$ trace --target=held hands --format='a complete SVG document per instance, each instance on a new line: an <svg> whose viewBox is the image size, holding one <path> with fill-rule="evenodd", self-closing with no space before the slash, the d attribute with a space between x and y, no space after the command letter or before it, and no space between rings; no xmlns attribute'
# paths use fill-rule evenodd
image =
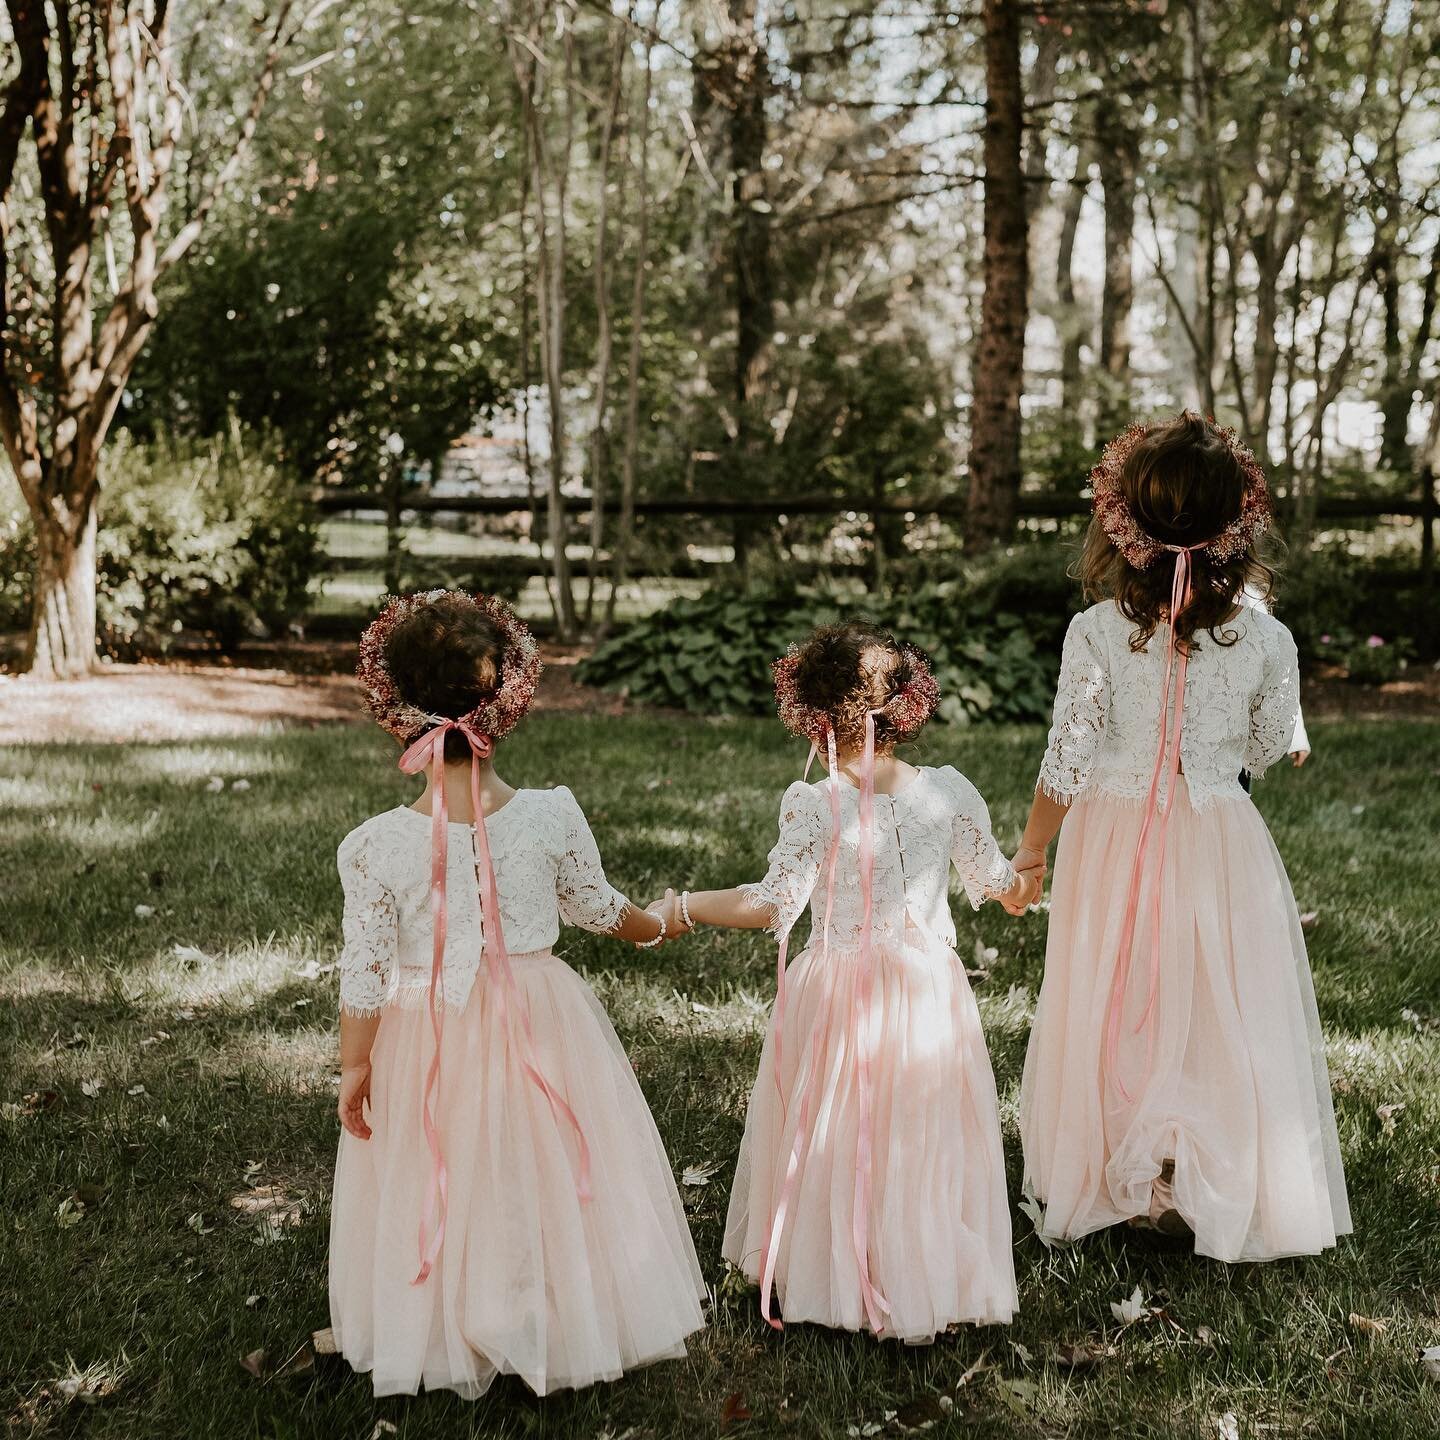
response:
<svg viewBox="0 0 1440 1440"><path fill-rule="evenodd" d="M665 929L662 944L670 942L681 937L689 932L694 926L687 924L683 914L679 897L673 889L667 888L662 896L645 907L648 912L664 920Z"/></svg>
<svg viewBox="0 0 1440 1440"><path fill-rule="evenodd" d="M1000 897L1003 908L1014 917L1024 914L1042 898L1044 878L1048 869L1046 852L1038 847L1021 844L1011 863L1021 883L1017 890Z"/></svg>
<svg viewBox="0 0 1440 1440"><path fill-rule="evenodd" d="M364 1113L370 1100L371 1078L371 1067L368 1061L362 1065L342 1069L337 1109L339 1120L345 1130L360 1140L370 1140L372 1132Z"/></svg>

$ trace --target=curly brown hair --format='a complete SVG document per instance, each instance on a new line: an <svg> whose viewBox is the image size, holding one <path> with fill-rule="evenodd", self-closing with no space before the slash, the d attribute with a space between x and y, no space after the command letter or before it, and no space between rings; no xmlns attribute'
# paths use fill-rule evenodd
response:
<svg viewBox="0 0 1440 1440"><path fill-rule="evenodd" d="M384 661L403 700L430 715L451 718L463 717L493 696L499 684L507 643L505 635L489 616L453 597L445 596L421 607L399 624L385 642ZM445 736L446 760L465 760L471 753L465 737L452 731Z"/></svg>
<svg viewBox="0 0 1440 1440"><path fill-rule="evenodd" d="M866 715L890 702L912 679L912 663L903 646L887 631L866 621L849 621L817 628L799 648L795 672L796 691L802 703L827 714L839 747L854 750L863 747ZM888 753L900 741L914 737L899 734L890 718L882 713L875 718L876 750Z"/></svg>
<svg viewBox="0 0 1440 1440"><path fill-rule="evenodd" d="M1136 521L1150 535L1165 544L1193 546L1219 534L1240 513L1246 479L1233 449L1215 424L1189 410L1150 430L1132 449L1119 476L1124 497ZM1098 519L1092 519L1077 570L1089 601L1111 599L1135 626L1130 648L1143 651L1157 626L1167 619L1174 571L1167 559L1140 570L1131 565L1111 540ZM1275 571L1252 547L1225 562L1216 561L1203 551L1192 551L1191 598L1174 620L1176 642L1187 649L1202 630L1223 647L1236 643L1238 632L1226 628L1246 587L1263 601L1274 591Z"/></svg>

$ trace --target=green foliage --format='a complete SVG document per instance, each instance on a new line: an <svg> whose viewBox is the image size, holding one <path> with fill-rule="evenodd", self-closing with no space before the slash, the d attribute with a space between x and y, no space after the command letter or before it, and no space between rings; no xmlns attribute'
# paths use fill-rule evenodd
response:
<svg viewBox="0 0 1440 1440"><path fill-rule="evenodd" d="M232 415L275 434L300 472L363 488L432 468L496 395L509 344L497 331L496 275L482 260L480 227L495 220L494 185L511 177L515 162L476 137L504 130L512 97L501 66L476 74L453 7L436 3L374 14L362 25L352 9L331 16L328 60L296 86L280 87L257 140L252 190L216 211L202 261L176 275L174 294L130 388L125 419L130 428L216 433Z"/></svg>
<svg viewBox="0 0 1440 1440"><path fill-rule="evenodd" d="M1388 639L1374 632L1366 636L1357 636L1347 632L1321 635L1318 644L1318 657L1343 667L1349 680L1358 684L1381 685L1399 678L1405 671L1414 653L1414 647L1406 637Z"/></svg>
<svg viewBox="0 0 1440 1440"><path fill-rule="evenodd" d="M107 452L97 559L97 608L102 645L112 654L128 656L166 652L182 630L209 634L227 651L248 635L272 634L304 611L319 559L318 532L293 473L278 463L267 445L233 427L225 434L208 442L163 440L144 445L120 435ZM28 515L0 513L0 623L17 630L28 625L33 552Z"/></svg>
<svg viewBox="0 0 1440 1440"><path fill-rule="evenodd" d="M891 599L858 599L794 590L767 590L745 594L718 589L696 599L679 601L634 624L601 646L576 669L584 682L628 691L634 698L705 714L766 714L773 706L770 660L819 625L860 617L884 626L929 654L942 694L939 718L960 725L975 720L1038 720L1048 716L1056 665L1041 654L1020 616L991 608L981 597L953 582L940 582Z"/></svg>
<svg viewBox="0 0 1440 1440"><path fill-rule="evenodd" d="M1380 554L1356 554L1340 543L1289 556L1281 570L1277 586L1276 614L1293 630L1303 661L1336 660L1339 637L1359 636L1361 641L1376 633L1388 640L1403 640L1412 648L1406 652L1433 655L1440 640L1440 594L1424 595L1414 551L1402 550ZM1357 662L1364 671L1374 658L1369 656Z"/></svg>

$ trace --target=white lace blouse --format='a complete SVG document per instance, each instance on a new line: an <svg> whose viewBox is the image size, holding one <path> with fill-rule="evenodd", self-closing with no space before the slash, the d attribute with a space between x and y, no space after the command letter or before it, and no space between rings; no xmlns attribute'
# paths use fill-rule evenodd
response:
<svg viewBox="0 0 1440 1440"><path fill-rule="evenodd" d="M341 1009L356 1015L373 1015L389 1004L425 1005L430 985L433 937L430 906L431 818L403 805L365 821L343 839L336 855L344 893L343 948L338 964ZM603 934L616 928L627 901L607 883L594 837L572 792L562 786L552 790L520 790L486 820L507 951L515 958L552 949L563 921ZM447 854L447 931L443 975L444 1002L455 1010L464 1007L482 961L483 929L473 828L468 822L450 823Z"/></svg>
<svg viewBox="0 0 1440 1440"><path fill-rule="evenodd" d="M872 934L877 945L900 940L908 922L953 948L956 928L948 904L949 871L954 864L973 908L1014 886L1015 873L991 833L988 808L976 788L952 766L924 768L897 794L875 796ZM752 905L769 911L772 932L787 935L809 901L813 945L822 933L828 890L826 868L831 832L830 777L817 783L795 782L787 789L782 803L779 835L764 880L741 887ZM829 939L833 948L852 949L859 945L863 914L859 859L859 790L843 780L839 784L841 826Z"/></svg>
<svg viewBox="0 0 1440 1440"><path fill-rule="evenodd" d="M1129 648L1135 626L1108 600L1074 616L1065 639L1053 723L1037 786L1066 805L1085 793L1099 793L1127 801L1143 801L1149 791L1158 743L1166 643L1166 628L1160 627L1142 653ZM1299 710L1299 679L1296 646L1286 626L1263 610L1246 608L1224 628L1238 637L1233 645L1221 645L1201 632L1188 661L1180 761L1192 804L1199 810L1216 800L1246 799L1238 777L1243 769L1257 777L1290 750ZM1167 803L1165 774L1161 775L1161 806Z"/></svg>

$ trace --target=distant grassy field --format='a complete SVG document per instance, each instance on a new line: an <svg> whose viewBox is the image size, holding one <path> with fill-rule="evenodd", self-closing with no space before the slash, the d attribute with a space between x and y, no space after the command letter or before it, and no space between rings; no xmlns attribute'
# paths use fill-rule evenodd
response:
<svg viewBox="0 0 1440 1440"><path fill-rule="evenodd" d="M708 933L650 955L567 931L564 952L596 984L630 1050L676 1167L719 1161L713 1181L685 1190L704 1267L718 1294L689 1359L544 1403L505 1383L472 1407L444 1394L375 1404L366 1381L331 1369L258 1380L240 1362L258 1349L283 1362L326 1320L325 1251L334 1126L335 982L339 905L333 848L353 823L411 794L379 734L332 728L234 742L10 749L0 784L0 1298L0 1408L10 1436L383 1437L498 1436L890 1436L929 1423L932 1436L1432 1437L1440 1432L1440 1383L1421 1367L1420 1349L1440 1343L1440 939L1440 725L1317 725L1312 765L1267 779L1258 798L1288 863L1302 909L1318 912L1310 938L1358 1233L1325 1258L1231 1269L1117 1234L1047 1251L1016 1210L1021 1312L1013 1327L965 1331L918 1350L799 1327L776 1337L761 1323L753 1295L724 1284L718 1254L726 1195L771 986L772 953L761 937ZM670 881L712 886L757 875L772 839L778 794L804 758L770 723L538 715L505 747L504 768L519 783L569 783L588 809L614 881L642 900ZM1013 1106L1045 946L1043 915L1012 923L993 905L977 917L957 907L962 947L995 946L988 977L975 982L1002 1093L1013 1193L1020 1173ZM959 764L988 795L1004 841L1016 838L1043 737L1033 729L930 733L918 758ZM1123 1329L1109 1308L1138 1287L1153 1310Z"/></svg>

